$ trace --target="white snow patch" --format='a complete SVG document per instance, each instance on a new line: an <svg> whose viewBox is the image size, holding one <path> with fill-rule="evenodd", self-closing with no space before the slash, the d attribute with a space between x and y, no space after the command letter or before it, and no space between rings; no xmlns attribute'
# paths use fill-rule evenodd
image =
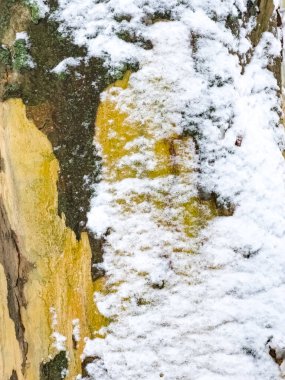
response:
<svg viewBox="0 0 285 380"><path fill-rule="evenodd" d="M59 333L56 329L58 322L56 310L54 307L50 307L51 319L51 325L53 332L51 335L51 336L53 340L53 344L52 344L58 351L62 351L66 350L65 343L67 339L66 337Z"/></svg>
<svg viewBox="0 0 285 380"><path fill-rule="evenodd" d="M68 57L63 60L56 66L52 69L51 70L52 73L59 74L67 71L68 69L68 67L75 67L79 65L81 61L81 59L79 58Z"/></svg>
<svg viewBox="0 0 285 380"><path fill-rule="evenodd" d="M18 32L17 31L15 40L25 40L27 44L29 42L29 38L27 32L23 31L22 32Z"/></svg>
<svg viewBox="0 0 285 380"><path fill-rule="evenodd" d="M56 331L52 333L52 338L54 339L53 346L54 347L59 351L65 351L66 349L65 343L67 339L66 337L59 333L59 332Z"/></svg>
<svg viewBox="0 0 285 380"><path fill-rule="evenodd" d="M51 307L50 310L52 321L52 328L54 329L58 324L57 315L56 311L54 307Z"/></svg>
<svg viewBox="0 0 285 380"><path fill-rule="evenodd" d="M78 319L74 319L72 322L73 327L73 331L72 335L74 340L77 342L81 341L80 340L80 320Z"/></svg>

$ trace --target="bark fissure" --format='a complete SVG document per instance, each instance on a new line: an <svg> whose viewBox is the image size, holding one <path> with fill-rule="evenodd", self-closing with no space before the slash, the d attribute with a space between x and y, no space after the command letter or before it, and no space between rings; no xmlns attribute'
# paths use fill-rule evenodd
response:
<svg viewBox="0 0 285 380"><path fill-rule="evenodd" d="M0 213L1 217L0 238L0 262L4 269L7 283L7 304L10 318L13 320L15 327L15 332L22 354L23 361L22 362L22 368L24 372L26 361L26 357L28 349L28 345L25 339L25 328L22 320L21 309L26 307L26 300L24 294L24 285L27 280L30 265L25 258L21 254L17 237L15 233L12 229L9 222L7 213L2 199L0 197Z"/></svg>

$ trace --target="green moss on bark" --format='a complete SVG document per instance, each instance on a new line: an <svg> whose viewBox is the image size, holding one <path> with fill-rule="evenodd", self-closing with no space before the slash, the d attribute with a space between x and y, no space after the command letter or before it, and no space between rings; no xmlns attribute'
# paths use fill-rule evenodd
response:
<svg viewBox="0 0 285 380"><path fill-rule="evenodd" d="M56 355L53 359L46 363L42 363L40 367L40 380L61 380L65 378L66 376L65 374L68 367L68 362L65 351L61 351L60 353Z"/></svg>
<svg viewBox="0 0 285 380"><path fill-rule="evenodd" d="M29 0L22 0L23 4L27 6L28 7L30 11L32 23L33 22L37 24L39 22L40 18L40 13L39 8L35 1Z"/></svg>
<svg viewBox="0 0 285 380"><path fill-rule="evenodd" d="M23 39L19 39L17 40L16 40L13 46L12 65L14 70L19 71L23 70L24 69L29 68L30 64L30 58L26 41Z"/></svg>

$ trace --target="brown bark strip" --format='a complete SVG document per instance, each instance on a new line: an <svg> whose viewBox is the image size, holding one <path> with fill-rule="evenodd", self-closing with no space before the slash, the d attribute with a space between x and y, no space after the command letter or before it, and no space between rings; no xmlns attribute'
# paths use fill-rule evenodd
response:
<svg viewBox="0 0 285 380"><path fill-rule="evenodd" d="M29 269L29 265L25 258L21 254L17 237L15 233L11 228L2 198L0 198L0 264L3 266L6 277L8 294L7 297L7 303L10 317L13 321L15 325L15 329L16 337L19 343L23 358L22 367L24 370L28 346L25 340L25 328L22 321L21 314L21 308L26 306L26 302L24 294L24 285L27 280L27 277Z"/></svg>

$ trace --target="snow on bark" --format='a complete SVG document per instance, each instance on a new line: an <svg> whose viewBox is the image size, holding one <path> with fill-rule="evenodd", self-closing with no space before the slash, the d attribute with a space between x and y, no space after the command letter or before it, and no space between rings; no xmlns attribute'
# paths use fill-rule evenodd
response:
<svg viewBox="0 0 285 380"><path fill-rule="evenodd" d="M139 63L139 70L132 74L127 88L103 95L102 101L111 97L120 112L126 113L130 124L150 125L151 139L137 140L139 156L124 156L121 167L141 167L133 178L116 179L104 167L107 157L103 157L102 182L98 185L89 218L89 225L97 235L111 231L106 240L104 263L109 288L116 291L108 295L96 294L100 311L113 321L104 331L106 338L87 341L86 355L99 358L87 366L92 378L101 380L152 379L164 378L169 380L278 379L281 370L269 354L272 349L279 352L285 344L284 302L285 282L285 177L283 156L284 132L279 123L280 109L277 80L268 68L280 54L281 46L274 33L264 32L256 48L251 45L250 34L255 26L255 16L247 17L247 7L255 7L255 2L242 0L152 0L111 0L107 1L85 0L59 0L59 9L54 16L62 22L61 30L72 34L77 44L87 46L89 55L104 57L111 71L121 70L126 63ZM189 168L189 176L181 182L172 176L149 178L144 174L155 164L151 146L157 140L170 137L174 130L177 135L189 134L195 138L199 154L184 164ZM229 215L215 218L199 235L200 246L195 255L190 253L194 240L173 227L181 199L197 195L197 189L206 198L215 195L218 206L233 210ZM165 192L173 202L158 215L153 203L137 205L131 202L126 212L120 201L144 192L161 201ZM170 228L163 226L159 220L168 218ZM145 49L145 41L151 41L151 49ZM121 38L122 34L131 38L132 42ZM164 283L154 288L152 283Z"/></svg>

